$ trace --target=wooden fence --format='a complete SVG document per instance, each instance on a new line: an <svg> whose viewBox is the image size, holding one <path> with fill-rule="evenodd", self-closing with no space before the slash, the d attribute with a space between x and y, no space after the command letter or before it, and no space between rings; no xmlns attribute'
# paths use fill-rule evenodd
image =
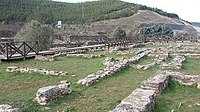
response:
<svg viewBox="0 0 200 112"><path fill-rule="evenodd" d="M38 45L38 41L28 41L24 42L0 42L0 55L4 56L7 60L9 60L13 58L16 58L20 57L24 59L31 53L33 55L37 55L39 54Z"/></svg>

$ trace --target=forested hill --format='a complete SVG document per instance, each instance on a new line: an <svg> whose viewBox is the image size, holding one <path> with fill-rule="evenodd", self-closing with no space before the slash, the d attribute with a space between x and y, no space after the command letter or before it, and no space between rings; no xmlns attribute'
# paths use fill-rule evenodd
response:
<svg viewBox="0 0 200 112"><path fill-rule="evenodd" d="M15 21L22 22L29 21L33 19L37 20L43 23L50 24L52 24L59 20L61 20L66 23L81 23L91 21L95 21L102 20L111 19L130 16L135 13L139 10L149 10L154 11L162 15L167 16L173 18L178 18L178 15L172 13L168 13L161 10L148 7L131 3L124 2L119 0L103 0L90 2L80 3L68 3L58 2L50 0L0 0L0 21Z"/></svg>

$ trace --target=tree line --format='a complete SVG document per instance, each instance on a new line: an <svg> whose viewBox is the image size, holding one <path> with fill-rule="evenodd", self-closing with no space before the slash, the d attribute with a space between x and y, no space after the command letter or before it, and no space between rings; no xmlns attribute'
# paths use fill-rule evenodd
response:
<svg viewBox="0 0 200 112"><path fill-rule="evenodd" d="M96 21L108 19L113 19L122 17L126 17L130 16L135 13L139 10L149 10L154 11L162 15L174 18L178 18L178 15L165 12L159 9L155 8L151 8L146 6L134 4L135 3L129 3L118 0L103 0L90 2L78 3L68 3L58 2L50 0L0 0L0 21L11 21L28 22L32 20L36 20L42 23L47 24L54 24L59 20L64 21L62 22L70 24L77 23L83 23L92 21Z"/></svg>

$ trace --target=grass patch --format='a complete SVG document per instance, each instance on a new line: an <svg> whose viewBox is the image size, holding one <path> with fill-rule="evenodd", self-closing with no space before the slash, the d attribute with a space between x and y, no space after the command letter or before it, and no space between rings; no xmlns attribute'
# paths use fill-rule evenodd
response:
<svg viewBox="0 0 200 112"><path fill-rule="evenodd" d="M183 69L181 71L191 74L200 74L200 59L198 58L187 58L185 62L183 64Z"/></svg>
<svg viewBox="0 0 200 112"><path fill-rule="evenodd" d="M157 65L145 71L143 70L139 70L129 67L118 73L110 77L105 78L91 86L87 87L76 84L77 81L82 78L93 72L97 71L104 68L102 61L107 57L123 57L116 54L118 53L112 53L110 54L105 54L105 57L89 59L78 57L59 57L58 61L50 62L46 62L31 60L6 62L0 63L0 104L10 104L17 107L21 108L25 112L54 112L58 111L71 112L106 112L114 108L123 99L129 95L132 91L140 86L141 81L145 80L158 70L159 70L159 66ZM168 112L173 109L182 112L196 112L200 110L198 106L193 104L197 102L199 98L198 93L200 92L198 89L191 87L185 87L180 85L175 82L171 82L162 95L158 97L154 112ZM35 98L35 94L38 88L43 87L49 85L57 84L61 80L70 80L73 93L58 99L58 101L49 103L47 106L41 106L31 101ZM50 76L33 73L34 74L5 73L6 66L21 66L39 68L46 68L52 70L64 71L69 72L69 75L57 77L58 76ZM200 68L200 59L189 58L184 64L183 69L179 70L189 73L198 73ZM147 57L138 62L141 64L145 64L153 61L154 57ZM182 102L182 106L177 110L177 108L180 102ZM188 105L192 105L192 109L188 109ZM94 52L95 53L102 54L102 51ZM133 56L134 52L133 54L128 54L129 56Z"/></svg>
<svg viewBox="0 0 200 112"><path fill-rule="evenodd" d="M140 86L140 82L148 78L152 74L157 71L157 68L153 68L147 71L137 70L133 68L129 67L111 77L104 78L99 82L89 87L83 86L75 83L82 78L93 72L95 72L105 67L101 63L106 57L90 59L83 58L77 57L59 57L58 61L50 62L44 62L32 60L21 61L5 62L1 63L0 68L0 104L10 104L17 107L21 108L25 112L54 112L58 111L75 112L83 112L83 110L86 112L105 112L110 110L116 106L121 100L127 96L136 88ZM52 102L46 106L41 106L31 101L35 98L35 94L38 88L43 87L49 85L57 84L61 80L66 80L66 79L70 81L73 92L71 94L58 99L56 102ZM53 70L64 71L69 72L69 75L57 77L58 76L50 76L33 73L34 74L9 73L5 72L6 67L11 66L21 66L39 68L45 68ZM71 75L77 75L74 77Z"/></svg>
<svg viewBox="0 0 200 112"><path fill-rule="evenodd" d="M145 57L140 60L139 60L137 64L145 65L146 64L150 63L154 61L155 57L147 56L145 56Z"/></svg>
<svg viewBox="0 0 200 112"><path fill-rule="evenodd" d="M156 98L156 104L154 109L153 112L172 112L170 111L174 110L174 112L199 112L200 110L200 103L199 98L200 100L199 92L200 94L200 89L198 89L195 87L184 86L179 84L179 83L175 81L171 81L168 86L162 93L161 95ZM180 105L181 102L181 107Z"/></svg>

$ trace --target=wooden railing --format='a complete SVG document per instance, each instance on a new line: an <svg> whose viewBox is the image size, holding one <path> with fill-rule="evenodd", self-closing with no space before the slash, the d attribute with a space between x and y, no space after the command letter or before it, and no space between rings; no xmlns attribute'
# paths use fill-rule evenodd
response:
<svg viewBox="0 0 200 112"><path fill-rule="evenodd" d="M8 60L15 56L20 56L24 58L25 59L29 53L32 53L37 55L38 53L39 55L38 45L38 41L27 41L25 42L0 42L0 55L4 55L7 59Z"/></svg>

